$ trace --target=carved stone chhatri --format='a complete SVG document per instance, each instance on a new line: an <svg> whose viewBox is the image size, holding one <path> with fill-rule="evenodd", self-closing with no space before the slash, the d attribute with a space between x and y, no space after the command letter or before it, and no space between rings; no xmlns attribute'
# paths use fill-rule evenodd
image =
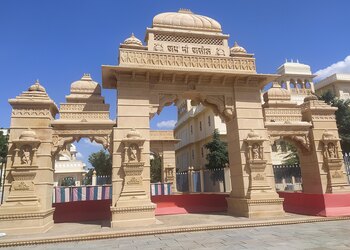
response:
<svg viewBox="0 0 350 250"><path fill-rule="evenodd" d="M26 211L38 211L40 208L39 200L35 192L34 179L36 175L36 171L35 170L39 167L36 163L37 154L37 150L40 144L40 140L36 138L36 133L31 130L25 130L20 135L19 139L13 141L13 145L15 154L11 172L11 175L13 179L6 202L2 207L4 209L15 213L17 207L19 203L24 207ZM18 208L21 210L24 208Z"/></svg>
<svg viewBox="0 0 350 250"><path fill-rule="evenodd" d="M154 210L155 212L155 204L151 203L147 194L143 186L143 181L142 174L145 163L142 156L143 146L145 142L145 139L141 137L140 133L134 129L130 130L122 141L124 148L122 158L122 167L124 174L124 183L122 191L118 200L115 205L111 207L112 217L112 227L118 227L129 226L133 224L138 225L141 223L145 224L151 224L155 223Z"/></svg>
<svg viewBox="0 0 350 250"><path fill-rule="evenodd" d="M343 160L340 154L339 146L338 146L340 139L331 132L325 130L322 136L323 152L324 163L324 167L327 172L327 188L326 193L343 192L347 192L349 191L347 183L346 176L343 171L344 167L343 166Z"/></svg>
<svg viewBox="0 0 350 250"><path fill-rule="evenodd" d="M263 143L267 140L263 138L252 129L248 134L247 138L244 140L247 145L246 156L249 175L249 186L247 196L247 198L263 198L267 190L271 191L271 187L268 184L266 177L265 170L267 161L264 158L264 152Z"/></svg>

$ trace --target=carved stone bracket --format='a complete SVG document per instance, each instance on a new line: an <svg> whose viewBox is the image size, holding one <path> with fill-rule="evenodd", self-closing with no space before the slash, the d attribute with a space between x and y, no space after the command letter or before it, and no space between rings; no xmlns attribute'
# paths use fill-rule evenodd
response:
<svg viewBox="0 0 350 250"><path fill-rule="evenodd" d="M233 98L222 95L207 95L200 98L203 105L211 107L216 115L219 115L221 119L222 119L226 122L230 121L233 117L234 115L234 111Z"/></svg>
<svg viewBox="0 0 350 250"><path fill-rule="evenodd" d="M150 103L151 101L150 109L149 114L150 112L150 119L152 119L156 113L159 115L164 107L167 106L169 106L174 103L178 100L178 96L175 94L156 94L152 96L151 97Z"/></svg>

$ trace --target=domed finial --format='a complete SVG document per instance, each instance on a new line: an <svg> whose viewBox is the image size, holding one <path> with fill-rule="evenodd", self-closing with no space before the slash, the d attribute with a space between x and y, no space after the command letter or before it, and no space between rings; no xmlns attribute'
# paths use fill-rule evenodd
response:
<svg viewBox="0 0 350 250"><path fill-rule="evenodd" d="M232 55L233 54L246 54L247 52L243 47L239 46L237 42L235 41L233 46L230 50Z"/></svg>
<svg viewBox="0 0 350 250"><path fill-rule="evenodd" d="M311 101L315 101L319 99L318 98L314 93L310 93L309 95L304 98L304 103L307 102Z"/></svg>
<svg viewBox="0 0 350 250"><path fill-rule="evenodd" d="M28 91L33 91L42 92L46 92L45 88L44 87L40 85L38 78L35 83L29 87Z"/></svg>
<svg viewBox="0 0 350 250"><path fill-rule="evenodd" d="M189 9L184 8L180 8L178 12L178 13L193 14L193 12Z"/></svg>
<svg viewBox="0 0 350 250"><path fill-rule="evenodd" d="M87 80L92 81L91 75L88 73L84 73L81 79L82 80Z"/></svg>
<svg viewBox="0 0 350 250"><path fill-rule="evenodd" d="M126 39L123 43L125 45L139 46L143 46L142 45L141 39L140 41L139 39L135 37L134 33L132 33L130 37Z"/></svg>

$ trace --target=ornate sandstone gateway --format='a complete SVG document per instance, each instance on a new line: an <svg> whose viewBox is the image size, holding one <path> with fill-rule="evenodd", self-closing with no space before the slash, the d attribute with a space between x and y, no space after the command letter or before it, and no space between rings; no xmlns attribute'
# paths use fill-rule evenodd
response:
<svg viewBox="0 0 350 250"><path fill-rule="evenodd" d="M281 137L294 143L299 149L304 187L304 192L315 194L349 192L341 156L338 134L334 115L335 109L326 105L314 96L307 97L302 105L298 106L290 101L290 94L276 83L264 96L265 103L261 106L260 91L266 84L275 80L279 75L256 74L255 57L236 43L230 49L228 45L228 35L222 33L221 25L211 18L194 14L187 9L174 13L163 13L154 17L152 28L146 28L146 46L133 35L120 45L118 66L102 66L103 88L118 89L118 116L116 122L109 119L109 106L104 102L99 85L87 75L71 85L71 94L66 97L67 103L61 104L60 111L40 84L36 83L20 96L9 101L13 108L11 123L10 148L8 157L5 190L5 202L0 208L0 231L11 232L42 232L48 230L53 224L52 192L54 155L67 144L85 137L102 144L113 156L113 193L111 210L113 227L145 225L155 223L155 205L150 202L150 167L149 163L151 138L149 120L166 106L182 98L209 106L226 122L230 163L232 190L228 199L228 213L236 216L257 217L275 217L284 215L282 202L275 190L270 154L273 141ZM171 179L175 171L169 169L166 178ZM59 110L60 119L54 119Z"/></svg>

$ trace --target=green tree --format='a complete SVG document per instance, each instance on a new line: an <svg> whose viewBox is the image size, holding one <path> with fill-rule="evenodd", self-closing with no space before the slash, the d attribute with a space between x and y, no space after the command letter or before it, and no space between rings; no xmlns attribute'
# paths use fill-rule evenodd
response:
<svg viewBox="0 0 350 250"><path fill-rule="evenodd" d="M300 162L298 154L297 149L294 145L288 142L285 142L287 151L288 153L283 159L282 164L286 165L290 165L299 164Z"/></svg>
<svg viewBox="0 0 350 250"><path fill-rule="evenodd" d="M220 140L220 136L219 132L216 128L213 134L213 140L205 145L205 148L209 151L206 157L206 158L208 162L205 166L207 169L211 169L224 168L229 161L228 158L227 143L224 142Z"/></svg>
<svg viewBox="0 0 350 250"><path fill-rule="evenodd" d="M161 157L157 155L155 155L153 159L150 160L150 167L151 183L161 182L161 167L162 163L161 161Z"/></svg>
<svg viewBox="0 0 350 250"><path fill-rule="evenodd" d="M3 133L3 131L0 131L0 158L1 162L0 160L0 166L2 163L6 163L7 156L8 150L8 136L5 136Z"/></svg>
<svg viewBox="0 0 350 250"><path fill-rule="evenodd" d="M341 145L343 152L350 152L350 99L344 100L337 98L330 90L319 96L319 100L323 100L328 104L334 107L338 108L336 112L335 113L338 130L341 141Z"/></svg>
<svg viewBox="0 0 350 250"><path fill-rule="evenodd" d="M0 131L0 167L2 168L1 171L4 171L4 163L5 165L7 160L8 146L8 136L5 136L3 133L3 131ZM1 178L2 174L0 177L0 186L2 185L2 181L3 181Z"/></svg>
<svg viewBox="0 0 350 250"><path fill-rule="evenodd" d="M96 173L98 176L103 175L111 175L112 173L112 159L109 153L105 150L100 150L100 151L90 154L88 160L92 166L93 166L96 171ZM91 172L92 174L92 171L88 172L90 173Z"/></svg>

